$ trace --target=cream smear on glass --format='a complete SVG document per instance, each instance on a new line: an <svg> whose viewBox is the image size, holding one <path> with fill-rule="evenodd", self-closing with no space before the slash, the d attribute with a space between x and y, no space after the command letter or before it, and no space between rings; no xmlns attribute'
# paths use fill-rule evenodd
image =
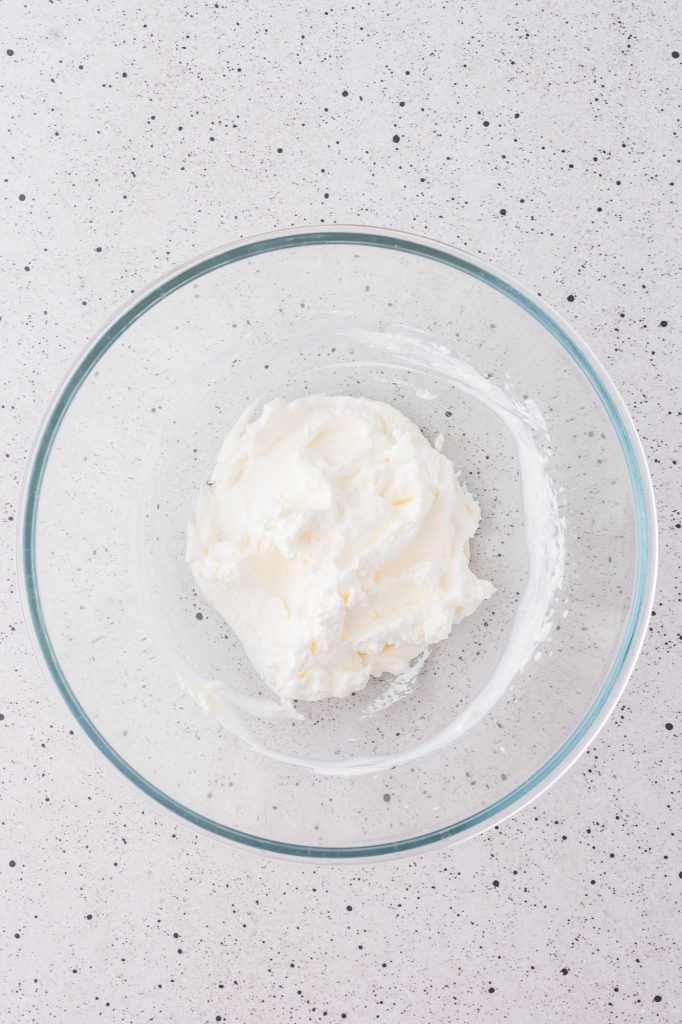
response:
<svg viewBox="0 0 682 1024"><path fill-rule="evenodd" d="M201 706L257 752L283 762L303 766L320 773L351 776L375 772L410 763L453 744L491 710L533 658L539 656L541 644L547 638L553 622L555 599L563 581L565 523L559 512L557 496L547 467L551 454L545 421L532 400L515 398L511 390L482 375L446 347L421 338L382 335L376 340L403 364L435 370L447 385L452 385L484 404L500 419L513 439L521 488L527 561L526 579L502 653L483 688L458 716L429 738L400 751L384 754L369 754L335 760L301 758L267 747L254 737L240 712L265 717L303 717L284 693L279 703L238 695L220 680L205 680L187 668L178 674L181 683ZM404 691L429 654L425 647L403 673L396 674L396 692ZM435 456L439 453L429 446Z"/></svg>

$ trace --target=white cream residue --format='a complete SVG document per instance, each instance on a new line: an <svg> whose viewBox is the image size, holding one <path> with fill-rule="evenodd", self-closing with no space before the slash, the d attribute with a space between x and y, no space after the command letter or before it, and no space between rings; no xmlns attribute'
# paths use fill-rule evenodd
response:
<svg viewBox="0 0 682 1024"><path fill-rule="evenodd" d="M410 664L495 591L490 583L478 579L469 568L469 542L479 525L479 507L455 474L451 461L434 449L410 420L392 406L360 398L309 396L288 403L278 399L267 404L254 422L244 415L226 438L208 487L203 490L190 531L187 556L201 592L233 628L260 677L285 701L344 697L363 689L372 676L414 674ZM199 692L208 711L219 697L217 684ZM262 701L249 710L267 715Z"/></svg>
<svg viewBox="0 0 682 1024"><path fill-rule="evenodd" d="M304 716L295 710L292 702L286 699L272 700L248 696L229 689L222 681L215 679L204 679L185 666L178 674L178 680L183 689L190 694L197 704L208 714L216 718L234 731L235 727L239 720L237 711L241 710L258 717L270 719L291 719L304 720Z"/></svg>
<svg viewBox="0 0 682 1024"><path fill-rule="evenodd" d="M527 576L504 649L484 688L461 714L428 739L398 752L333 760L317 760L296 757L268 747L255 738L239 712L265 717L297 716L291 704L280 707L273 701L250 699L233 693L225 683L204 681L182 669L181 680L197 700L229 730L263 756L325 774L347 776L373 773L411 763L447 747L466 733L492 709L530 662L542 656L542 645L551 630L557 593L563 584L565 523L560 514L555 490L547 467L550 454L546 425L534 402L515 398L510 385L503 386L482 375L448 349L426 338L376 335L375 342L404 365L435 371L439 377L487 406L500 419L513 439L522 491L524 530L527 553ZM427 650L366 709L369 715L382 711L408 691L428 654Z"/></svg>

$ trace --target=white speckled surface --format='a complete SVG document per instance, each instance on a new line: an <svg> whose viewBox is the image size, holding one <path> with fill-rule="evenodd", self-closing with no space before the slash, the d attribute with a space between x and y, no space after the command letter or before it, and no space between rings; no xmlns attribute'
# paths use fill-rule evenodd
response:
<svg viewBox="0 0 682 1024"><path fill-rule="evenodd" d="M0 57L2 160L2 535L5 552L2 593L0 711L0 987L6 1020L92 1022L417 1021L548 1022L679 1021L682 865L679 835L681 490L680 120L682 23L674 0L635 5L591 0L573 17L566 5L516 4L367 3L322 5L214 4L63 3L28 5L13 0L3 5ZM550 793L510 822L463 846L392 864L325 868L261 860L186 831L119 779L95 752L40 674L22 626L12 557L18 492L28 448L55 384L91 334L134 291L178 262L231 239L278 226L322 222L364 222L419 231L480 253L535 288L569 318L606 363L634 415L651 462L660 518L661 571L650 636L621 707L583 759Z"/></svg>

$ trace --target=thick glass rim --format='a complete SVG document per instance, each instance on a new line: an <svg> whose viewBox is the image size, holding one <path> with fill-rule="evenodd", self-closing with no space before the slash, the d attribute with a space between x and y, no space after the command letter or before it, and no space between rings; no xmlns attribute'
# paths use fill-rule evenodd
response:
<svg viewBox="0 0 682 1024"><path fill-rule="evenodd" d="M178 267L135 296L93 338L76 361L57 392L41 424L28 463L21 498L18 533L19 582L24 615L38 656L80 726L108 760L140 790L189 824L241 846L284 857L326 860L369 859L402 855L437 843L455 842L492 827L540 795L572 765L603 726L627 684L643 642L653 601L657 567L657 534L654 495L643 449L630 415L609 376L586 344L556 312L511 278L458 248L408 233L363 226L299 227L239 240ZM362 846L336 847L301 845L269 839L235 829L193 811L160 790L123 759L94 725L74 694L54 652L41 606L35 548L35 534L43 475L61 422L78 390L103 355L139 317L169 294L215 269L259 255L299 246L347 244L384 248L430 259L476 278L505 295L542 324L579 367L599 399L615 431L628 470L634 505L636 541L635 575L628 617L619 648L597 696L580 723L544 765L506 795L477 813L442 828L407 839Z"/></svg>

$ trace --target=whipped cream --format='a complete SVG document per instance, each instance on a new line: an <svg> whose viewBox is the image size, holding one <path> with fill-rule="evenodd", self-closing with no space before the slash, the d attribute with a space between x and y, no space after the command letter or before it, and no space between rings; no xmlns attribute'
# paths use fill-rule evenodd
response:
<svg viewBox="0 0 682 1024"><path fill-rule="evenodd" d="M480 510L446 457L434 448L408 418L387 404L358 398L309 396L288 403L278 399L267 404L255 421L248 410L226 437L208 485L202 489L188 539L187 557L200 591L233 628L260 677L285 701L344 697L365 687L372 676L403 673L417 656L449 634L451 629L495 591L491 583L478 579L469 567L469 543L479 525Z"/></svg>

